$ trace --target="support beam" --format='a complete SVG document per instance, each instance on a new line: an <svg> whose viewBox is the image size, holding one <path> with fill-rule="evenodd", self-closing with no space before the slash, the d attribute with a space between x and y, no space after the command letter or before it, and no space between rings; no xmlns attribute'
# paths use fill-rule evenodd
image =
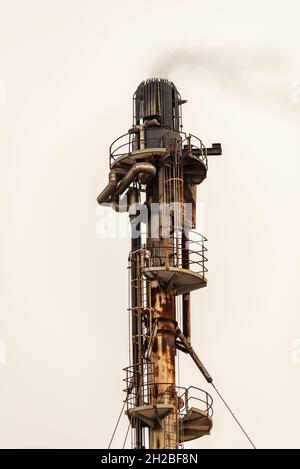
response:
<svg viewBox="0 0 300 469"><path fill-rule="evenodd" d="M176 330L176 332L177 336L185 347L188 352L198 368L201 372L208 383L212 383L213 379L208 372L198 356L184 335L181 331L177 325Z"/></svg>

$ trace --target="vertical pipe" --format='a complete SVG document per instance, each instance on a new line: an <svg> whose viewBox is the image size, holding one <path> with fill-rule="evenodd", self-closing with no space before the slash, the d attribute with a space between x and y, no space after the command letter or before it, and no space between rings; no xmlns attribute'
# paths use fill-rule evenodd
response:
<svg viewBox="0 0 300 469"><path fill-rule="evenodd" d="M183 333L189 342L191 342L191 328L190 305L190 293L189 292L182 294L182 315ZM188 237L184 230L182 236L182 267L189 270L189 244Z"/></svg>
<svg viewBox="0 0 300 469"><path fill-rule="evenodd" d="M145 130L143 120L141 117L139 125L140 130L139 137L140 150L146 149L145 148Z"/></svg>
<svg viewBox="0 0 300 469"><path fill-rule="evenodd" d="M182 267L186 269L190 269L189 239L190 229L194 229L196 225L196 207L197 189L197 185L186 181L184 188L184 200L186 204L185 207L187 213L186 214L185 224L182 236ZM189 292L182 295L182 315L183 333L187 339L190 344L191 340L191 296ZM188 211L188 203L191 209ZM188 138L189 146L191 141Z"/></svg>
<svg viewBox="0 0 300 469"><path fill-rule="evenodd" d="M132 325L132 359L134 383L134 390L136 398L136 406L140 406L141 385L143 385L143 374L139 365L142 361L141 352L141 345L140 343L142 334L140 317L141 313L140 304L140 287L141 276L139 270L139 258L138 254L134 254L131 269L131 303ZM133 188L128 191L128 198L131 229L131 252L136 253L141 247L141 232L140 221L136 219L135 210L132 210L134 204L139 202L137 189ZM138 419L134 419L135 435L135 446L139 449L144 446L143 437L143 431L141 423Z"/></svg>

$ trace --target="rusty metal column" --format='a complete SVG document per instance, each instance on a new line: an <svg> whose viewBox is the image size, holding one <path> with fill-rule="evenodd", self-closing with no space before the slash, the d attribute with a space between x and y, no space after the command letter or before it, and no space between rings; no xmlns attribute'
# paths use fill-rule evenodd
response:
<svg viewBox="0 0 300 469"><path fill-rule="evenodd" d="M153 344L152 359L154 376L153 385L153 402L157 404L169 404L173 405L173 409L170 414L161 421L160 426L150 430L150 448L155 449L177 449L177 411L176 407L177 399L175 384L175 352L176 354L175 344L176 324L174 319L175 315L175 299L172 291L160 291L159 287L155 281L152 283L152 300L154 304L154 317L157 321L157 333Z"/></svg>
<svg viewBox="0 0 300 469"><path fill-rule="evenodd" d="M151 282L151 305L153 312L153 319L157 324L157 330L152 349L151 360L153 368L152 389L152 398L153 404L165 404L173 406L173 410L165 418L158 422L156 428L150 430L150 448L155 449L177 449L177 406L175 360L176 349L175 345L176 331L176 311L174 290L170 289L166 290L155 280ZM160 204L159 211L156 215L160 220L156 219L155 225L159 225L159 239L152 239L151 242L155 254L154 261L159 264L169 265L169 259L173 249L172 243L170 244L170 239L164 237L164 228L169 225L170 220L165 215L164 209L162 204L166 204L165 195L165 168L163 165L159 170L152 187L153 189L151 200ZM152 213L152 223L154 220Z"/></svg>

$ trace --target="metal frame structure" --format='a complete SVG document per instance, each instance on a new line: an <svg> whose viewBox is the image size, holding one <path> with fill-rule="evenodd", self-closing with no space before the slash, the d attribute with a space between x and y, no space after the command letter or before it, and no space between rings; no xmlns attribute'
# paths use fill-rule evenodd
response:
<svg viewBox="0 0 300 469"><path fill-rule="evenodd" d="M98 197L98 204L109 205L118 212L128 211L132 230L131 249L129 256L129 278L130 364L125 370L126 413L130 421L133 448L174 449L181 447L186 442L209 434L212 427L212 398L207 392L192 386L185 388L178 385L178 372L175 358L178 353L189 353L209 383L213 381L191 346L191 321L190 292L206 286L206 256L205 237L196 233L196 206L197 186L207 177L208 155L221 155L221 144L213 144L211 148L206 148L200 139L182 131L182 106L186 101L182 100L174 84L164 79L149 79L140 84L133 97L133 124L131 129L112 143L109 150L110 171L108 184Z"/></svg>

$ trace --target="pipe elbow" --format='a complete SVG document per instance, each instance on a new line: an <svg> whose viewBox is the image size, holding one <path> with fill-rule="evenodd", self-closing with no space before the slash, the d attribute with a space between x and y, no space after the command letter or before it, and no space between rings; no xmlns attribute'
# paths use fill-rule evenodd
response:
<svg viewBox="0 0 300 469"><path fill-rule="evenodd" d="M143 184L148 183L154 177L156 173L156 169L154 165L150 163L145 162L141 162L133 165L128 172L122 179L119 184L114 194L114 197L121 195L138 176L142 175Z"/></svg>
<svg viewBox="0 0 300 469"><path fill-rule="evenodd" d="M97 201L100 205L105 202L108 202L110 197L114 192L116 190L118 179L117 175L115 172L111 171L109 174L109 181L107 185L97 198Z"/></svg>

